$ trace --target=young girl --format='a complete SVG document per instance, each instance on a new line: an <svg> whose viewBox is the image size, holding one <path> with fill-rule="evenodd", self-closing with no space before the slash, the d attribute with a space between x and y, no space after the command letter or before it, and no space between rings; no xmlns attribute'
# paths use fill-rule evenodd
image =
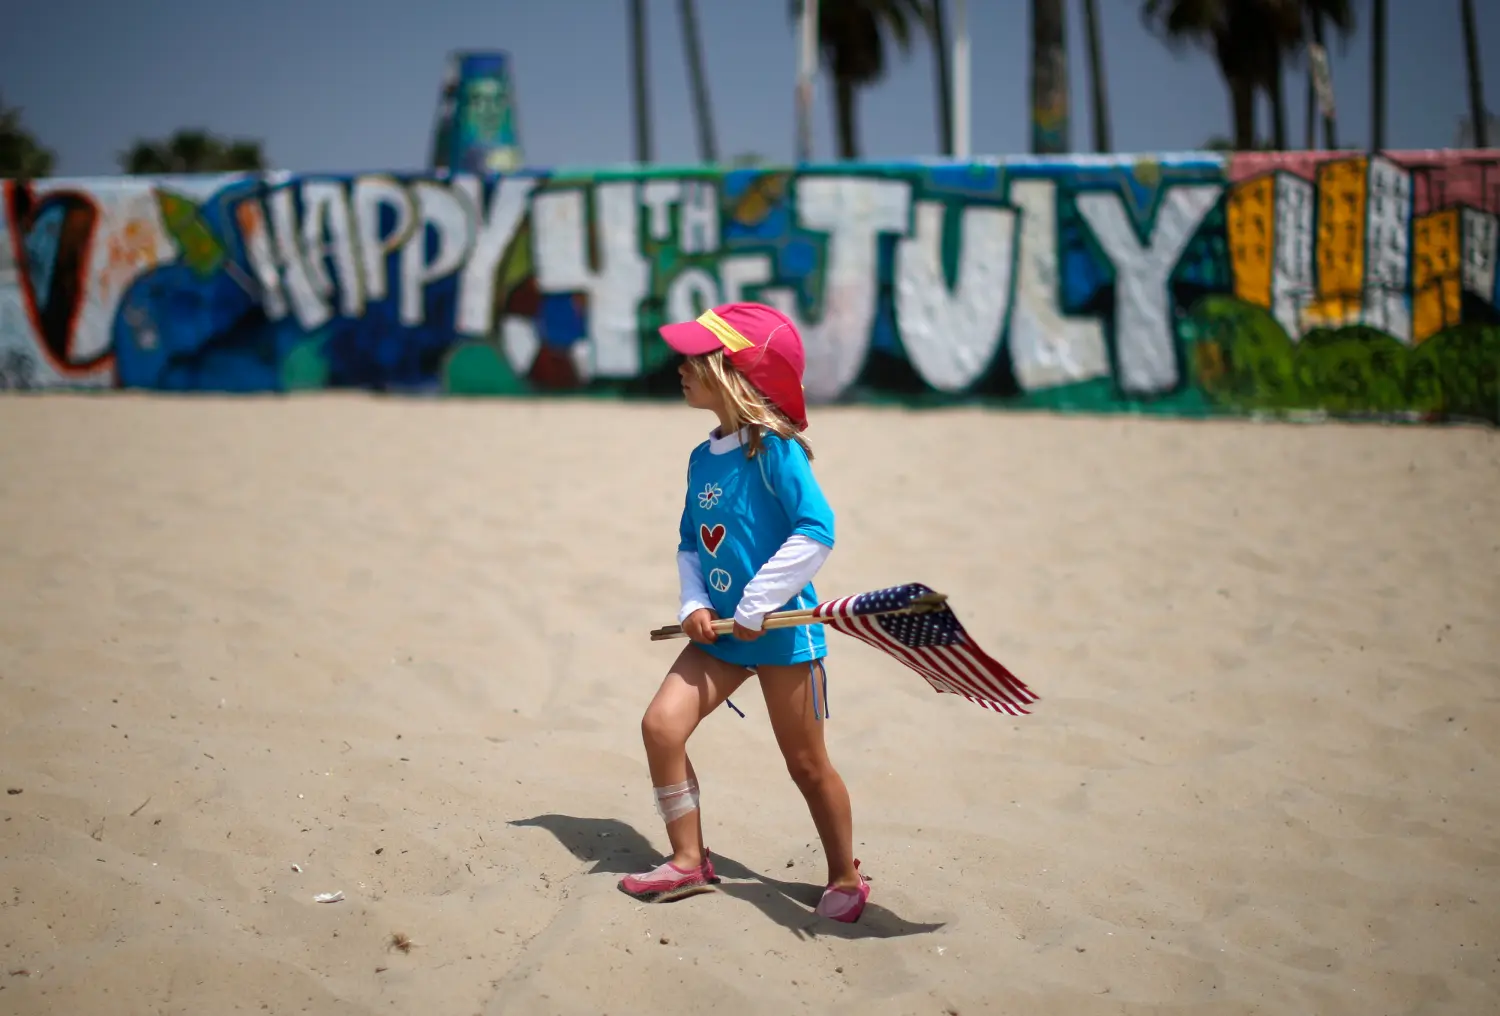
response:
<svg viewBox="0 0 1500 1016"><path fill-rule="evenodd" d="M622 879L620 889L636 898L656 903L708 890L719 881L703 839L697 779L684 745L701 720L729 698L752 673L758 676L772 728L792 778L806 799L828 861L828 881L816 912L847 924L859 920L870 891L853 855L851 804L844 784L827 755L821 719L826 717L825 636L819 624L762 631L766 613L814 606L818 602L811 580L834 545L834 516L810 468L811 451L800 433L808 425L801 384L805 356L798 332L789 318L767 305L742 303L719 306L693 321L663 326L661 337L687 360L680 369L686 404L715 413L720 426L690 454L677 557L681 591L680 623L691 641L679 655L643 716L642 731L658 812L665 822L673 856L651 871ZM733 616L733 635L716 637L710 623L720 616Z"/></svg>

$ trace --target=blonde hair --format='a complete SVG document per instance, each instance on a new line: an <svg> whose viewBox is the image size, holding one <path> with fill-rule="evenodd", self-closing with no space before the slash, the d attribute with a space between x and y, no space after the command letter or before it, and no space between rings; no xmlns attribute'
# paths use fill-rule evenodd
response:
<svg viewBox="0 0 1500 1016"><path fill-rule="evenodd" d="M689 357L687 361L699 382L720 396L733 432L748 425L750 431L746 452L748 458L753 458L761 451L763 433L768 431L799 444L810 461L813 457L811 447L788 416L774 405L728 362L722 351L717 350L704 355Z"/></svg>

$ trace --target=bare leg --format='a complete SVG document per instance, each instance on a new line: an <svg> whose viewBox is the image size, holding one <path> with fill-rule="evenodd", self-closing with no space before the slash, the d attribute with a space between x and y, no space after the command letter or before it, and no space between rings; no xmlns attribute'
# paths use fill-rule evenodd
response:
<svg viewBox="0 0 1500 1016"><path fill-rule="evenodd" d="M658 788L677 785L697 777L686 754L686 741L701 720L716 709L743 684L751 672L744 668L722 662L695 645L685 647L666 676L642 719L642 734L653 786ZM695 809L666 823L667 832L673 851L672 862L681 868L694 868L702 863L705 850L700 811Z"/></svg>
<svg viewBox="0 0 1500 1016"><path fill-rule="evenodd" d="M765 703L773 730L791 776L804 797L823 845L828 865L828 883L839 888L858 889L860 882L853 855L852 812L848 790L828 756L824 739L824 724L815 715L807 664L788 666L762 666L758 668Z"/></svg>

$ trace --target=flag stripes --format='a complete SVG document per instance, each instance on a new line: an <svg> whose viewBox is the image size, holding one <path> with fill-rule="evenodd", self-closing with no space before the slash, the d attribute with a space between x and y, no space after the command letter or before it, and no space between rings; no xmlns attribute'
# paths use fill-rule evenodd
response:
<svg viewBox="0 0 1500 1016"><path fill-rule="evenodd" d="M884 652L922 676L938 693L952 693L982 707L1010 715L1028 715L1027 706L1038 699L1018 678L974 643L947 605L908 613L900 613L932 590L914 583L826 601L815 608L815 614L826 624Z"/></svg>

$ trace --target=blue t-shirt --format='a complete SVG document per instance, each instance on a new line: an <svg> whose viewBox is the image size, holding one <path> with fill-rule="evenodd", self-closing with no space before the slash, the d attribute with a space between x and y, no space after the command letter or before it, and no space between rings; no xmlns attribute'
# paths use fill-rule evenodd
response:
<svg viewBox="0 0 1500 1016"><path fill-rule="evenodd" d="M732 618L746 585L792 534L800 534L831 548L834 544L834 514L813 474L807 455L798 443L764 431L759 454L751 460L742 444L715 451L710 440L698 445L689 457L687 494L679 528L679 551L696 551L711 604L720 618ZM803 625L769 630L753 642L742 642L726 635L704 648L721 659L746 666L799 663L821 658L826 650L822 625ZM818 602L812 581L777 610L810 608Z"/></svg>

